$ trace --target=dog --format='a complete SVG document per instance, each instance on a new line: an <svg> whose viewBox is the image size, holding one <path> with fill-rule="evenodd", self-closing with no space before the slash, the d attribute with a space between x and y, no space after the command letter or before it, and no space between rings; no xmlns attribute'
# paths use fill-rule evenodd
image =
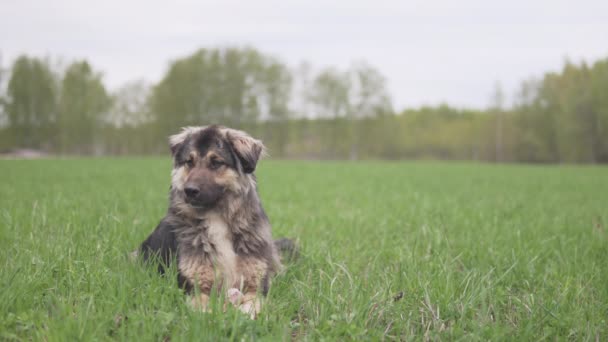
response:
<svg viewBox="0 0 608 342"><path fill-rule="evenodd" d="M259 294L266 296L269 290L272 276L282 268L279 250L291 253L295 251L295 244L289 239L272 240L270 223L259 198L254 172L259 159L266 153L262 142L239 130L215 125L183 128L181 132L170 137L169 141L173 162L168 211L156 228L141 245L138 251L144 260L159 259L158 271L163 274L166 268L174 259L177 263L178 283L190 297L190 304L206 312L209 308L209 299L212 292L225 293L229 302L252 318L256 317L262 308Z"/></svg>

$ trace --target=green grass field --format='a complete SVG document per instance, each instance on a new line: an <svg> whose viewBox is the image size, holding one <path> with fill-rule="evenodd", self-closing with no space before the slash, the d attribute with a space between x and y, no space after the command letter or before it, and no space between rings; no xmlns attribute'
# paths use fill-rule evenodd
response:
<svg viewBox="0 0 608 342"><path fill-rule="evenodd" d="M148 235L166 211L170 164L169 157L152 159L105 159L0 161L0 340L72 341L77 340L337 340L437 340L608 340L608 168L592 167L498 166L460 163L320 162L263 161L257 172L261 194L276 236L298 237L303 256L276 277L260 318L254 322L234 310L204 314L193 311L176 285L175 273L160 278L151 267L129 262L125 256Z"/></svg>

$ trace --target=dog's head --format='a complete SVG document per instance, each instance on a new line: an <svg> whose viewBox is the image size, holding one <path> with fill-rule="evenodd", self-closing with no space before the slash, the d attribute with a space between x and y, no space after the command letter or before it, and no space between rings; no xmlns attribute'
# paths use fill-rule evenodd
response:
<svg viewBox="0 0 608 342"><path fill-rule="evenodd" d="M219 126L203 126L201 127L186 127L178 134L171 136L169 140L174 163L174 168L172 174L172 188L173 192L191 206L198 208L212 208L228 193L237 193L247 190L249 175L253 173L259 160L265 149L261 141L254 139L245 132Z"/></svg>

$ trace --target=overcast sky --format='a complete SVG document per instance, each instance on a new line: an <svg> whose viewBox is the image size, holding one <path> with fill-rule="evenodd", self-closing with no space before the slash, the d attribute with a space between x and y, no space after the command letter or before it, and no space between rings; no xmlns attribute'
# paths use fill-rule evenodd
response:
<svg viewBox="0 0 608 342"><path fill-rule="evenodd" d="M127 81L137 79L155 82L161 78L170 60L184 56L202 47L249 45L280 58L292 67L305 60L317 67L328 66L346 67L354 61L365 60L379 69L386 77L396 108L445 102L462 107L482 107L487 106L494 83L499 80L507 92L511 94L522 80L560 69L566 57L575 62L608 57L608 0L586 1L533 0L369 1L289 1L207 1L47 0L0 0L0 51L5 68L18 54L47 55L66 59L87 58L103 75L108 87L116 88Z"/></svg>

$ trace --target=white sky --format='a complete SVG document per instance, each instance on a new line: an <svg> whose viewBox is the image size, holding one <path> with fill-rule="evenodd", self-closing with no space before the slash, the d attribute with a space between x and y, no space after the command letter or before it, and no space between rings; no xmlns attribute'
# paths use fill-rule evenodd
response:
<svg viewBox="0 0 608 342"><path fill-rule="evenodd" d="M61 57L65 59L86 58L103 73L106 84L113 90L128 80L141 79L154 83L161 78L170 60L184 56L201 47L250 45L279 58L293 67L306 60L316 67L329 66L346 67L355 61L364 60L378 68L387 78L396 109L443 102L462 107L482 107L487 106L494 83L500 80L507 93L512 93L523 79L560 69L566 57L575 62L590 61L608 57L608 0L589 1L532 0L372 1L288 1L197 1L39 0L0 0L0 51L5 68L21 53L43 56Z"/></svg>

